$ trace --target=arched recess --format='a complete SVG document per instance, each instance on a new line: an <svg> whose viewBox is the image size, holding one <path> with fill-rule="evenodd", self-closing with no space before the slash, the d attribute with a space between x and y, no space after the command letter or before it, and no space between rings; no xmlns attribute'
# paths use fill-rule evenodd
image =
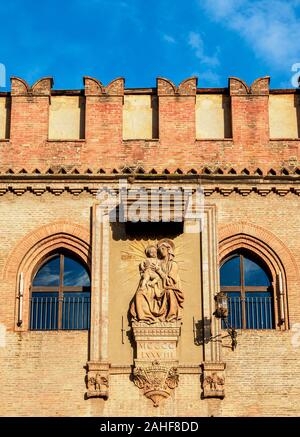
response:
<svg viewBox="0 0 300 437"><path fill-rule="evenodd" d="M289 325L288 320L288 291L291 287L295 288L299 287L299 273L296 262L291 253L284 243L271 232L257 225L247 222L243 221L219 227L219 265L232 253L242 249L251 252L261 259L267 266L272 276L272 283L274 291L274 295L276 322L277 329L288 329Z"/></svg>
<svg viewBox="0 0 300 437"><path fill-rule="evenodd" d="M29 307L30 287L33 274L38 266L52 253L60 249L64 249L78 256L88 267L91 272L91 258L90 235L88 230L84 227L80 225L61 221L40 227L23 238L15 247L8 258L3 271L3 280L11 283L15 288L16 305L15 306L15 326L17 330L28 330ZM21 277L23 284L22 288L23 294L20 315L20 281ZM18 322L21 318L22 322L18 327Z"/></svg>

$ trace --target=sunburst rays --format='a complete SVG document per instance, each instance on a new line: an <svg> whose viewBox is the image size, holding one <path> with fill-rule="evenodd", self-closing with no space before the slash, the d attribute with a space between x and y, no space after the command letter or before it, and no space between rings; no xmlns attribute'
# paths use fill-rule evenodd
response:
<svg viewBox="0 0 300 437"><path fill-rule="evenodd" d="M146 257L145 253L146 249L149 245L156 245L160 239L152 239L147 238L140 240L128 241L128 248L121 251L121 255L122 261L120 268L120 270L124 279L124 283L131 282L136 278L138 282L139 275L138 266ZM179 273L188 270L185 266L186 264L186 255L188 251L188 242L182 241L180 238L175 244L175 260L178 264L179 268ZM186 282L184 279L182 282Z"/></svg>

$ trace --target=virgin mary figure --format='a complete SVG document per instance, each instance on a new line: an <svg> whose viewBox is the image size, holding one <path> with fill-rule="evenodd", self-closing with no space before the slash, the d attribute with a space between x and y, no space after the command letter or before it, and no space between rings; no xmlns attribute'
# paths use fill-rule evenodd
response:
<svg viewBox="0 0 300 437"><path fill-rule="evenodd" d="M163 239L158 242L157 247L152 245L147 248L146 253L149 259L140 264L140 269L141 279L130 308L130 313L133 320L142 321L149 323L153 323L161 321L173 322L182 318L184 295L182 289L176 261L174 261L174 243L168 239Z"/></svg>

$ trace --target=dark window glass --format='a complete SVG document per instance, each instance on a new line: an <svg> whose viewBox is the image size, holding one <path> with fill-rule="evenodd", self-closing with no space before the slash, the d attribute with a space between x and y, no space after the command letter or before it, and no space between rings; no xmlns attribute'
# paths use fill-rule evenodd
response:
<svg viewBox="0 0 300 437"><path fill-rule="evenodd" d="M63 286L81 286L90 287L90 280L89 275L85 267L76 260L65 256L64 261L64 269Z"/></svg>
<svg viewBox="0 0 300 437"><path fill-rule="evenodd" d="M245 285L252 286L268 286L270 285L270 281L267 274L266 273L257 263L246 257L244 257L244 267Z"/></svg>
<svg viewBox="0 0 300 437"><path fill-rule="evenodd" d="M59 282L60 278L59 279L60 267L60 257L58 256L54 256L43 264L43 265L36 274L32 284L34 286L40 286L38 287L47 286L59 286Z"/></svg>
<svg viewBox="0 0 300 437"><path fill-rule="evenodd" d="M221 286L239 286L241 282L240 273L240 260L239 256L235 256L231 258L222 266L221 270L220 277Z"/></svg>
<svg viewBox="0 0 300 437"><path fill-rule="evenodd" d="M30 326L32 330L55 330L59 329L72 330L84 330L89 329L90 323L90 279L89 274L85 266L76 258L64 253L59 253L48 259L40 268L34 278L32 285L31 299Z"/></svg>
<svg viewBox="0 0 300 437"><path fill-rule="evenodd" d="M269 274L266 267L264 267L262 261L258 260L247 253L241 252L232 256L221 266L220 273L221 291L227 294L228 300L228 324L232 327L238 329L270 329L274 328L274 303L272 286ZM222 328L226 327L225 321L222 321Z"/></svg>

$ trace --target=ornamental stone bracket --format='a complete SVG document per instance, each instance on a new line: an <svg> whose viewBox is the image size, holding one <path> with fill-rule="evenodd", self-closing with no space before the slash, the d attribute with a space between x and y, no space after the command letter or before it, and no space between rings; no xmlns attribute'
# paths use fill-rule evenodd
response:
<svg viewBox="0 0 300 437"><path fill-rule="evenodd" d="M144 322L132 321L132 327L137 349L137 357L134 361L133 380L136 386L141 389L146 397L152 400L154 406L158 407L161 400L169 397L173 389L177 387L179 380L177 368L178 367L177 352L177 345L180 334L181 322L158 322L151 324Z"/></svg>
<svg viewBox="0 0 300 437"><path fill-rule="evenodd" d="M219 398L223 399L225 396L225 363L219 362L215 363L211 362L204 362L202 366L203 366L202 384L203 388L203 398Z"/></svg>
<svg viewBox="0 0 300 437"><path fill-rule="evenodd" d="M87 364L88 373L87 374L87 389L86 396L87 398L96 397L108 399L109 395L109 363L89 361Z"/></svg>
<svg viewBox="0 0 300 437"><path fill-rule="evenodd" d="M154 407L158 407L161 400L170 396L171 390L177 387L179 378L177 370L177 367L173 367L178 363L174 362L172 365L168 365L164 362L160 362L156 360L151 363L150 365L139 363L140 367L135 367L133 373L134 383L138 388L143 390L143 394L148 398L152 400Z"/></svg>

